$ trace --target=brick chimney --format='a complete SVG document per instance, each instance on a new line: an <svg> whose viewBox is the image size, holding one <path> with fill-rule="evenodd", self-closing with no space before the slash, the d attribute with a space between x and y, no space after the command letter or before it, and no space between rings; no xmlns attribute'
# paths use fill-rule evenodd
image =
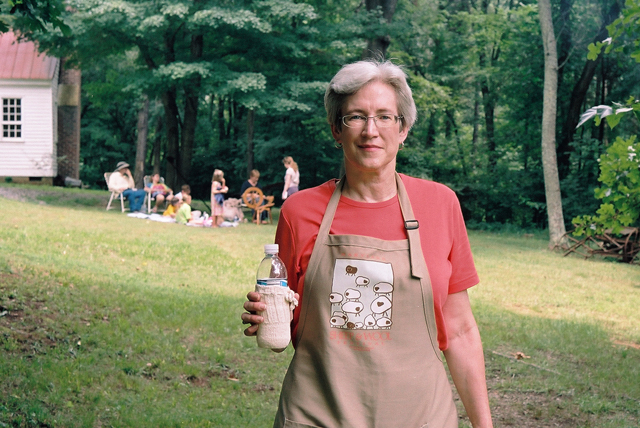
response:
<svg viewBox="0 0 640 428"><path fill-rule="evenodd" d="M58 167L58 175L62 177L67 177L79 179L80 130L81 96L80 98L81 82L81 70L66 67L66 59L62 59L59 76L58 99L58 141L57 145Z"/></svg>

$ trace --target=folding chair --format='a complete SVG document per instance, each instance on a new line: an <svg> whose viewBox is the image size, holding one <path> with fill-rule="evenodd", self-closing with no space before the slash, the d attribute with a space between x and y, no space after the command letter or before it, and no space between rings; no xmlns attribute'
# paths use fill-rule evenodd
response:
<svg viewBox="0 0 640 428"><path fill-rule="evenodd" d="M107 184L108 188L111 193L111 194L106 210L108 210L111 208L111 204L114 199L115 198L119 198L121 203L121 212L125 212L124 202L124 198L122 194L122 193L115 189L112 189L109 184L109 180L112 173L110 172L106 172L108 173L104 173L104 177Z"/></svg>

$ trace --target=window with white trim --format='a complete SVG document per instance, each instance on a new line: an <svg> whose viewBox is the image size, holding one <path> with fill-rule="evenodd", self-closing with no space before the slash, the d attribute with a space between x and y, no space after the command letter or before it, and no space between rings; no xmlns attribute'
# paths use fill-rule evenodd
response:
<svg viewBox="0 0 640 428"><path fill-rule="evenodd" d="M2 98L2 135L3 139L22 139L22 125L21 102L21 98Z"/></svg>

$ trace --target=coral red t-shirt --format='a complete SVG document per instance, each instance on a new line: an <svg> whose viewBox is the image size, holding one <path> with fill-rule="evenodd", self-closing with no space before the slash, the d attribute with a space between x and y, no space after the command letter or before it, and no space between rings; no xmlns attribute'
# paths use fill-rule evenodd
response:
<svg viewBox="0 0 640 428"><path fill-rule="evenodd" d="M475 267L458 199L452 190L441 184L400 174L418 222L422 249L429 272L433 291L435 315L438 331L439 348L444 351L448 346L442 308L448 295L465 290L477 284L479 280ZM289 286L302 297L306 270L326 207L338 181L332 180L317 187L300 191L288 198L282 207L275 240L280 249L279 255L287 267ZM389 200L378 203L357 202L342 195L329 233L337 235L361 235L387 240L401 240L407 237L397 196ZM294 313L292 337L296 335L300 312L299 307Z"/></svg>

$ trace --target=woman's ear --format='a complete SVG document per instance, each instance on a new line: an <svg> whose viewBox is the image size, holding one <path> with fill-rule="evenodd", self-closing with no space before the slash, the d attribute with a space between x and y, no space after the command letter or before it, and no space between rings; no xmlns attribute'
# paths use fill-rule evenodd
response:
<svg viewBox="0 0 640 428"><path fill-rule="evenodd" d="M405 126L403 130L399 132L400 140L400 144L403 144L407 137L408 136L409 128Z"/></svg>
<svg viewBox="0 0 640 428"><path fill-rule="evenodd" d="M341 130L334 124L335 125L331 125L332 136L336 142L336 143L340 144L341 136Z"/></svg>

